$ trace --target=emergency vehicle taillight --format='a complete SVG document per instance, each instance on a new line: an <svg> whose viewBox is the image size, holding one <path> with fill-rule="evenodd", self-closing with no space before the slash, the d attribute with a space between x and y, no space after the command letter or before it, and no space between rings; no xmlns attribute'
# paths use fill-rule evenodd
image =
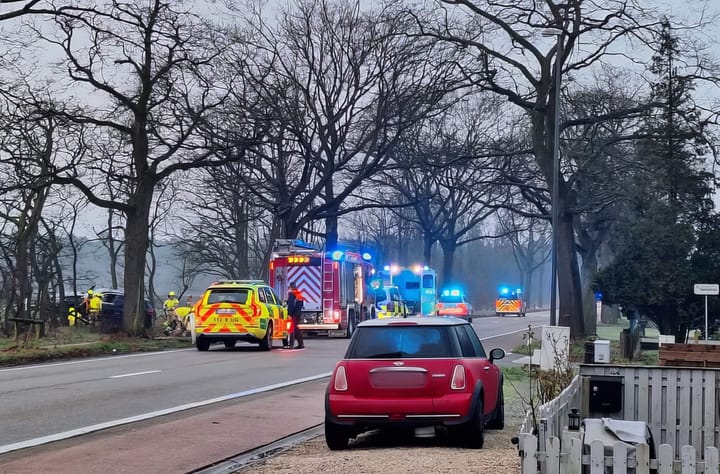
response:
<svg viewBox="0 0 720 474"><path fill-rule="evenodd" d="M291 319L286 322L286 328L289 333L293 331L292 324L293 324Z"/></svg>
<svg viewBox="0 0 720 474"><path fill-rule="evenodd" d="M459 365L455 365L452 376L450 388L453 390L464 390L466 385L466 378L465 369L463 365L457 364Z"/></svg>
<svg viewBox="0 0 720 474"><path fill-rule="evenodd" d="M458 308L463 309L461 310L467 311L467 305L464 303L460 303L456 306L458 306Z"/></svg>
<svg viewBox="0 0 720 474"><path fill-rule="evenodd" d="M442 309L444 307L443 303L437 303L437 309Z"/></svg>
<svg viewBox="0 0 720 474"><path fill-rule="evenodd" d="M337 391L348 391L348 385L346 371L344 366L339 366L336 371L334 381L334 389Z"/></svg>

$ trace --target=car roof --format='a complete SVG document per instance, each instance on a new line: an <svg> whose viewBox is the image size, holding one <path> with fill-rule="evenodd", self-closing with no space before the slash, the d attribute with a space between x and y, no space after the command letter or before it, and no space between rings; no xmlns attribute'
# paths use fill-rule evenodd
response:
<svg viewBox="0 0 720 474"><path fill-rule="evenodd" d="M246 288L265 287L270 286L262 280L220 280L212 283L207 289L222 288Z"/></svg>
<svg viewBox="0 0 720 474"><path fill-rule="evenodd" d="M99 288L92 291L95 293L106 294L124 294L124 289L122 288Z"/></svg>
<svg viewBox="0 0 720 474"><path fill-rule="evenodd" d="M470 324L468 321L463 319L454 317L430 316L429 317L417 316L418 317L396 318L390 318L366 320L357 325L360 327L384 327L396 325L397 326L439 326L453 326L457 325Z"/></svg>

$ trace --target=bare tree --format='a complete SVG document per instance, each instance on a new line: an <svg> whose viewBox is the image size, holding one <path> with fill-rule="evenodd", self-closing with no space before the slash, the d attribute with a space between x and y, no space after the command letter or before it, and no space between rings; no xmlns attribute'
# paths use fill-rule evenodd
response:
<svg viewBox="0 0 720 474"><path fill-rule="evenodd" d="M525 301L531 303L533 296L533 279L535 272L547 262L550 256L551 242L551 236L548 221L540 219L532 219L516 215L510 211L498 211L497 216L501 234L504 234L511 244L515 261L521 275Z"/></svg>
<svg viewBox="0 0 720 474"><path fill-rule="evenodd" d="M272 228L270 238L281 236L293 238L315 220L325 219L326 245L334 246L338 238L337 217L368 205L347 206L346 199L364 186L369 178L389 164L390 153L401 135L420 119L440 106L447 91L457 83L456 70L452 59L455 52L452 48L437 48L433 41L416 42L399 33L413 26L408 17L388 8L378 12L364 11L358 2L340 2L333 4L324 0L297 2L295 10L283 12L276 29L258 22L251 34L257 39L250 47L259 52L252 63L244 63L243 70L253 79L254 95L263 100L256 116L271 130L264 146L254 150L251 169L244 170L243 178L256 198L281 224Z"/></svg>
<svg viewBox="0 0 720 474"><path fill-rule="evenodd" d="M467 63L467 78L475 84L504 97L528 113L531 124L532 147L535 161L550 189L557 178L559 193L557 201L558 228L553 229L558 243L559 324L570 327L574 338L585 334L580 276L575 248L574 219L568 183L562 176L554 177L553 138L571 124L561 122L559 129L555 129L557 110L557 74L570 75L578 71L593 67L603 61L615 46L622 47L622 41L636 40L639 45L651 40L647 33L660 23L633 0L610 0L601 4L582 0L569 0L561 5L551 0L529 4L498 2L478 2L471 0L441 0L437 13L428 16L418 13L418 22L423 25L425 34L464 47L473 52L474 63ZM557 40L542 40L542 33L555 29ZM620 116L637 110L618 109L611 112L610 116ZM594 122L606 120L608 116L590 118ZM452 13L443 5L453 7ZM654 104L645 104L646 109Z"/></svg>
<svg viewBox="0 0 720 474"><path fill-rule="evenodd" d="M48 33L46 28L35 28L35 33L50 47L59 49L64 56L65 70L72 86L85 89L102 98L108 106L96 106L96 102L64 107L47 103L37 104L51 116L60 117L93 127L98 137L109 142L117 139L121 145L110 163L95 156L61 166L53 164L54 182L76 186L95 206L119 211L125 218L125 260L123 285L126 293L123 323L123 330L132 335L142 332L145 264L149 243L149 218L157 185L178 171L220 164L231 158L218 158L212 139L222 123L210 120L210 114L224 100L227 87L216 74L215 63L223 60L222 31L215 25L210 25L192 11L193 5L181 2L141 1L120 2L116 0L100 6L86 7L72 4L56 8L52 19L56 30ZM122 199L110 199L102 179L109 176L115 189L126 191ZM237 140L235 146L244 146L246 142ZM232 159L241 157L243 153L234 153ZM200 133L211 129L213 135Z"/></svg>

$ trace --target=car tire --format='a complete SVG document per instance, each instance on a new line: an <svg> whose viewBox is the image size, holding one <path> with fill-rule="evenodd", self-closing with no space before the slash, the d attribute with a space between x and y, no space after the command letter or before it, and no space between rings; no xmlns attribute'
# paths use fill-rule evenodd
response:
<svg viewBox="0 0 720 474"><path fill-rule="evenodd" d="M493 415L493 419L488 423L487 428L500 430L504 429L504 397L503 393L502 382L499 389L499 394L497 404Z"/></svg>
<svg viewBox="0 0 720 474"><path fill-rule="evenodd" d="M476 414L472 418L465 426L465 435L463 442L464 447L472 449L481 449L484 444L484 431L485 427L484 412L483 414L484 408L482 400L482 393L480 396L476 409Z"/></svg>
<svg viewBox="0 0 720 474"><path fill-rule="evenodd" d="M268 351L272 350L273 340L272 341L273 327L272 322L269 322L267 328L266 333L262 340L259 342L260 349L264 351Z"/></svg>
<svg viewBox="0 0 720 474"><path fill-rule="evenodd" d="M210 345L209 341L202 339L197 339L196 342L196 347L198 351L208 351Z"/></svg>
<svg viewBox="0 0 720 474"><path fill-rule="evenodd" d="M224 344L227 349L231 349L235 347L236 340L227 340L223 342L225 343Z"/></svg>
<svg viewBox="0 0 720 474"><path fill-rule="evenodd" d="M355 313L353 312L349 312L348 315L348 325L346 331L346 338L351 338L354 332L355 328Z"/></svg>
<svg viewBox="0 0 720 474"><path fill-rule="evenodd" d="M350 438L350 433L348 429L344 427L336 425L325 420L325 435L326 443L329 449L334 451L347 449Z"/></svg>
<svg viewBox="0 0 720 474"><path fill-rule="evenodd" d="M470 315L467 319L469 323L472 323L473 321L473 317L471 316Z"/></svg>

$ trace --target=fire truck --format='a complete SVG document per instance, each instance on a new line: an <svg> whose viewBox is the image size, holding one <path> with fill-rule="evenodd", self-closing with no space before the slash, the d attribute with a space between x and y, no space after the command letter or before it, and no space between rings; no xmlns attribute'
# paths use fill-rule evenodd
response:
<svg viewBox="0 0 720 474"><path fill-rule="evenodd" d="M312 245L299 240L287 239L279 239L274 242L272 255L269 264L269 283L278 295L286 299L290 283L294 281L305 298L299 327L304 333L325 334L329 336L350 337L358 323L369 318L371 303L368 287L370 278L374 271L371 254L345 250L321 251Z"/></svg>
<svg viewBox="0 0 720 474"><path fill-rule="evenodd" d="M526 317L526 305L522 295L522 289L511 290L509 287L501 287L498 291L498 296L496 300L495 307L496 316L504 316L508 314L515 314L519 317Z"/></svg>

